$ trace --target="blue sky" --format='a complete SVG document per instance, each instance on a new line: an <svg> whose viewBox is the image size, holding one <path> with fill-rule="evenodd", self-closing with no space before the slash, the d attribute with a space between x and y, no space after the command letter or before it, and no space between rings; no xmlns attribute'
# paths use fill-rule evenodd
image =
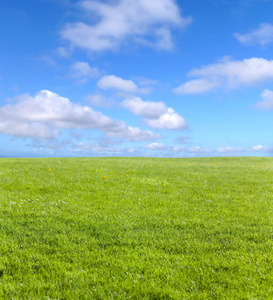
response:
<svg viewBox="0 0 273 300"><path fill-rule="evenodd" d="M11 0L1 3L0 18L0 156L22 157L27 156L151 156L184 157L207 156L272 156L273 150L272 128L273 124L273 0L196 0L186 1L164 0L35 0Z"/></svg>

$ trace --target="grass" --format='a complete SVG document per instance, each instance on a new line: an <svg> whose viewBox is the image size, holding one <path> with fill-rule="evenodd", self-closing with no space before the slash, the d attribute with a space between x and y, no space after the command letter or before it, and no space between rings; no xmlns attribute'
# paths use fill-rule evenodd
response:
<svg viewBox="0 0 273 300"><path fill-rule="evenodd" d="M192 299L273 299L273 158L207 158L185 159L129 158L74 158L8 159L0 159L0 299Z"/></svg>

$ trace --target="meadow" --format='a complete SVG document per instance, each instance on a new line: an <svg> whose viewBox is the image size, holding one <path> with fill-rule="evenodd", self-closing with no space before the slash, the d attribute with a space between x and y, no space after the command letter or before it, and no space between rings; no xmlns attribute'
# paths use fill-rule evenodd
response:
<svg viewBox="0 0 273 300"><path fill-rule="evenodd" d="M215 299L273 299L273 158L239 157L233 158L70 158L0 159L0 299L48 299Z"/></svg>

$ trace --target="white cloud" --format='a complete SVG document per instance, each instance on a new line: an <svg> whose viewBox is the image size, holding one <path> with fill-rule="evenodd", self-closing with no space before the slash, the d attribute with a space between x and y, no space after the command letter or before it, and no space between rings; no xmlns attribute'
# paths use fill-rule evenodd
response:
<svg viewBox="0 0 273 300"><path fill-rule="evenodd" d="M197 79L191 80L174 89L173 91L179 94L192 94L208 92L218 88L218 89L223 88L233 89L242 86L253 86L273 79L273 60L267 60L263 58L255 58L245 59L241 61L234 61L227 59L215 64L205 66L198 69L194 69L188 73L189 76L200 77Z"/></svg>
<svg viewBox="0 0 273 300"><path fill-rule="evenodd" d="M235 33L234 35L238 40L240 42L243 44L249 45L254 44L259 44L263 46L265 45L273 42L273 25L272 25L268 23L263 23L261 24L260 24L259 28L249 33L245 34Z"/></svg>
<svg viewBox="0 0 273 300"><path fill-rule="evenodd" d="M150 118L154 119L159 117L163 114L167 112L168 112L168 108L166 107L165 103L161 102L148 101L144 101L140 98L138 97L134 97L132 98L126 99L122 102L122 106L130 110L133 114L142 116L149 119Z"/></svg>
<svg viewBox="0 0 273 300"><path fill-rule="evenodd" d="M185 129L187 126L186 122L183 117L182 117L171 108L168 108L163 102L145 101L138 97L129 98L124 100L121 104L124 107L130 110L133 114L143 116L144 118L144 122L153 128L160 129Z"/></svg>
<svg viewBox="0 0 273 300"><path fill-rule="evenodd" d="M97 78L100 74L100 72L98 68L96 67L90 67L90 65L86 62L82 62L78 61L73 64L71 68L71 77L77 79L79 83L86 83L89 79L90 78Z"/></svg>
<svg viewBox="0 0 273 300"><path fill-rule="evenodd" d="M95 106L104 107L108 108L112 106L113 102L114 101L110 99L106 99L103 95L99 94L90 94L85 97L85 100L89 102L91 104Z"/></svg>
<svg viewBox="0 0 273 300"><path fill-rule="evenodd" d="M159 82L156 80L152 79L143 77L135 76L134 75L133 79L138 82L139 85L142 86L150 86L155 85Z"/></svg>
<svg viewBox="0 0 273 300"><path fill-rule="evenodd" d="M139 90L136 84L131 80L126 80L121 78L114 75L108 75L102 77L97 84L97 86L101 89L116 89L120 91L135 93Z"/></svg>
<svg viewBox="0 0 273 300"><path fill-rule="evenodd" d="M1 118L0 123L0 134L6 134L10 135L14 137L29 138L36 137L34 138L45 139L53 139L57 138L59 134L58 130L54 128L50 128L50 127L44 124L37 122L30 122L19 120L10 120L3 118L2 112L0 108L0 114Z"/></svg>
<svg viewBox="0 0 273 300"><path fill-rule="evenodd" d="M112 130L107 132L107 136L122 138L128 141L141 141L152 140L160 138L162 136L159 134L155 134L152 132L148 130L143 131L140 128L128 126L125 127L121 129L123 130Z"/></svg>
<svg viewBox="0 0 273 300"><path fill-rule="evenodd" d="M184 147L178 147L168 146L162 143L154 142L151 143L147 145L141 147L144 149L148 149L154 151L158 151L177 152L187 152L187 149Z"/></svg>
<svg viewBox="0 0 273 300"><path fill-rule="evenodd" d="M197 79L189 81L181 85L173 90L175 93L182 94L197 94L206 92L211 90L218 85L216 81L215 82L212 80L204 79L200 78L202 79Z"/></svg>
<svg viewBox="0 0 273 300"><path fill-rule="evenodd" d="M260 145L255 145L257 146L253 146L248 149L248 151L264 151L267 147Z"/></svg>
<svg viewBox="0 0 273 300"><path fill-rule="evenodd" d="M224 153L236 153L244 151L245 150L241 148L227 147L219 147L217 150L217 152Z"/></svg>
<svg viewBox="0 0 273 300"><path fill-rule="evenodd" d="M171 30L173 27L178 28L183 28L191 22L191 18L186 18L182 17L178 6L174 0L128 0L106 1L85 0L78 3L80 7L90 19L90 24L79 22L67 24L61 32L62 38L71 42L73 45L93 51L112 50L118 48L129 40L142 44L152 45L160 50L168 50L172 49L173 45ZM94 23L94 19L99 21Z"/></svg>
<svg viewBox="0 0 273 300"><path fill-rule="evenodd" d="M256 145L251 147L247 150L250 152L261 152L272 153L273 151L273 147L264 146L260 145Z"/></svg>
<svg viewBox="0 0 273 300"><path fill-rule="evenodd" d="M145 122L152 127L158 129L185 129L187 126L186 122L183 117L182 117L171 108L168 108L168 111L162 115L157 119L146 119Z"/></svg>
<svg viewBox="0 0 273 300"><path fill-rule="evenodd" d="M257 102L256 105L257 108L263 110L273 110L273 92L267 89L266 90L265 89L261 95L261 96L263 99L263 101Z"/></svg>
<svg viewBox="0 0 273 300"><path fill-rule="evenodd" d="M171 149L167 146L161 143L156 142L152 142L154 143L151 143L142 147L142 148L146 149L155 150L162 150L167 151L165 150L169 150Z"/></svg>
<svg viewBox="0 0 273 300"><path fill-rule="evenodd" d="M66 98L62 97L55 93L46 90L42 90L33 97L27 94L19 96L16 104L10 104L0 107L0 133L8 134L17 137L30 137L44 139L52 139L60 136L60 130L68 128L73 129L96 129L102 131L107 135L122 138L129 141L152 140L161 136L148 131L144 131L138 128L129 127L122 121L112 119L98 112L87 106L83 106L73 103Z"/></svg>
<svg viewBox="0 0 273 300"><path fill-rule="evenodd" d="M185 149L187 151L185 152L196 154L206 153L210 153L211 151L211 150L204 148L203 148L199 146L195 146L197 147L193 147Z"/></svg>

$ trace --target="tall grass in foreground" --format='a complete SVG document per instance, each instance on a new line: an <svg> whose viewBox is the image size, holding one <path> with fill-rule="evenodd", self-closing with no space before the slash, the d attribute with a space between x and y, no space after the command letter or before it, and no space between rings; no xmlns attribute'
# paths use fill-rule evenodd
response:
<svg viewBox="0 0 273 300"><path fill-rule="evenodd" d="M0 159L0 299L273 299L273 158L209 158L187 159L124 158L49 158L45 159Z"/></svg>

